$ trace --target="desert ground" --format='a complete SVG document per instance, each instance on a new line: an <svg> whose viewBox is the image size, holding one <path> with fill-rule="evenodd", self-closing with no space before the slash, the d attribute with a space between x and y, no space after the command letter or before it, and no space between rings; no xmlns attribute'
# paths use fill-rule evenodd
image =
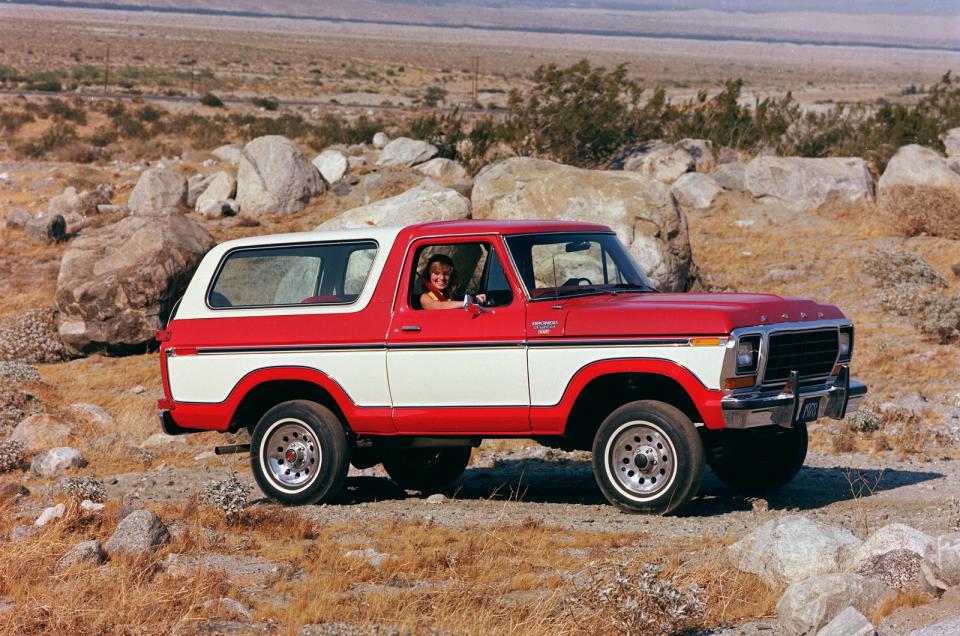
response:
<svg viewBox="0 0 960 636"><path fill-rule="evenodd" d="M14 469L0 475L0 633L557 634L629 633L641 625L623 609L640 599L698 589L699 604L658 610L671 621L645 626L649 633L693 633L755 634L778 633L777 603L785 589L735 568L726 548L765 523L798 515L844 529L862 540L890 523L906 524L932 537L960 531L960 345L924 336L911 318L886 310L879 298L884 283L865 264L872 255L904 250L920 257L945 280L944 296L960 293L960 241L931 235L905 237L873 204L799 212L725 190L707 210L685 210L694 260L708 289L809 297L838 305L857 325L853 375L870 386L865 408L880 415L876 429L862 430L828 419L812 424L807 464L794 481L776 494L746 497L708 473L699 495L677 516L625 515L606 503L592 478L589 453L554 451L527 441L489 440L475 450L467 473L450 488L432 496L396 487L380 467L352 471L341 502L287 510L265 499L253 483L246 454L215 456L214 445L245 442L244 435L157 436L156 399L163 397L157 353L88 357L35 363L40 378L0 387L30 393L0 424L0 442L20 419L42 412L70 426L63 444L80 450L89 463L67 474L94 478L104 484L104 509L92 512L64 494L60 479ZM0 5L0 67L63 83L59 98L89 97L78 135L91 135L111 121L109 103L150 104L170 114L215 114L196 99L207 92L228 100L227 112L249 116L371 117L391 136L422 109L426 87L445 88L441 108L472 102L474 56L480 56L480 106L497 114L511 89L527 89L533 70L543 64L567 65L583 58L609 69L623 62L645 86L663 85L672 99L690 99L700 90L716 92L726 78L744 78L747 99L790 91L806 107L849 101L874 107L881 100L910 104L918 98L905 88L933 84L947 71L960 68L960 53L948 50L534 33L453 28ZM86 191L110 183L113 204L124 205L145 167L163 165L185 176L220 170L212 146L173 129L146 141L114 143L110 157L22 156L24 144L45 134L57 119L38 117L0 136L0 220L17 208L34 215L69 186ZM20 228L0 227L0 352L4 335L25 333L57 348L39 315L52 315L61 260L70 242L35 243ZM328 190L291 217L196 219L219 241L258 234L308 230L348 209L397 194L420 182L411 170L378 169L371 164L351 169L349 187ZM81 540L107 541L126 514L143 507L156 512L169 530L170 540L146 557L115 556L99 567L57 566L64 554ZM960 595L955 587L943 594L903 590L866 616L881 634L903 634L960 615ZM199 497L206 483L234 480L251 489L245 509L231 515ZM668 587L612 593L605 587L623 573L635 575L652 562ZM51 98L8 82L0 113L22 112ZM40 528L34 521L57 502L66 504L62 518ZM93 217L80 233L118 221L123 212L111 211ZM279 100L275 115L249 102L254 97ZM230 130L221 143L250 141L243 130ZM76 410L77 403L97 405L104 413ZM675 613L698 608L692 622ZM108 46L110 79L103 85ZM870 38L884 27L865 25ZM309 159L322 148L302 147Z"/></svg>

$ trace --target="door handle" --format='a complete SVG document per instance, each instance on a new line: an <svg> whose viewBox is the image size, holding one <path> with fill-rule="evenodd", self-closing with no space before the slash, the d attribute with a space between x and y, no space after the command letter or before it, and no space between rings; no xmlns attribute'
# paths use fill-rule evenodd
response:
<svg viewBox="0 0 960 636"><path fill-rule="evenodd" d="M405 325L401 327L401 331L406 332L419 332L421 331L421 327L417 325Z"/></svg>

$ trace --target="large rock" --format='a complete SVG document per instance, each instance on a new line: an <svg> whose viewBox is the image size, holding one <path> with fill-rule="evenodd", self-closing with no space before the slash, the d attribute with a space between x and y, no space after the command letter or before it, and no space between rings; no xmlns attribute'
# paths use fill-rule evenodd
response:
<svg viewBox="0 0 960 636"><path fill-rule="evenodd" d="M737 163L722 163L708 175L720 186L725 190L738 191L746 191L745 167L741 164Z"/></svg>
<svg viewBox="0 0 960 636"><path fill-rule="evenodd" d="M55 447L36 455L31 462L31 470L36 476L49 477L66 472L72 469L86 466L87 462L81 453L76 449L68 447Z"/></svg>
<svg viewBox="0 0 960 636"><path fill-rule="evenodd" d="M55 215L45 214L45 215L30 218L26 223L24 227L26 237L32 241L43 244L49 244L64 241L67 237L67 231L66 222L63 216L59 215Z"/></svg>
<svg viewBox="0 0 960 636"><path fill-rule="evenodd" d="M110 187L105 184L93 191L85 191L80 193L73 187L67 187L62 194L52 197L48 203L48 214L60 215L66 218L73 216L85 216L96 214L98 205L109 204L112 194Z"/></svg>
<svg viewBox="0 0 960 636"><path fill-rule="evenodd" d="M924 572L929 583L935 587L942 589L960 585L960 532L940 536L929 544L925 553L925 560L923 564Z"/></svg>
<svg viewBox="0 0 960 636"><path fill-rule="evenodd" d="M434 146L424 141L401 137L389 142L383 149L377 162L378 166L410 166L427 161L435 156L439 150Z"/></svg>
<svg viewBox="0 0 960 636"><path fill-rule="evenodd" d="M879 581L892 588L899 589L915 588L922 589L930 589L930 585L926 580L922 570L923 557L915 552L904 549L895 549L871 557L856 568L855 573L875 581Z"/></svg>
<svg viewBox="0 0 960 636"><path fill-rule="evenodd" d="M37 414L29 417L17 424L12 433L10 439L22 443L29 452L37 452L63 443L71 433L70 426L48 414Z"/></svg>
<svg viewBox="0 0 960 636"><path fill-rule="evenodd" d="M919 629L914 630L908 633L907 636L956 636L960 631L960 616L955 616L924 627Z"/></svg>
<svg viewBox="0 0 960 636"><path fill-rule="evenodd" d="M306 160L294 143L282 136L270 135L257 138L245 145L239 165L237 181L237 201L245 214L254 217L273 214L288 215L302 210L314 195L322 193L324 189L323 181L315 166Z"/></svg>
<svg viewBox="0 0 960 636"><path fill-rule="evenodd" d="M666 143L658 140L648 142L626 149L620 153L611 161L610 168L634 172L658 181L669 184L676 180L684 173L695 171L697 163L695 157L686 149L675 144Z"/></svg>
<svg viewBox="0 0 960 636"><path fill-rule="evenodd" d="M876 632L875 628L865 616L852 607L847 607L818 632L816 636L875 636Z"/></svg>
<svg viewBox="0 0 960 636"><path fill-rule="evenodd" d="M243 144L227 144L214 149L211 153L220 160L235 165L239 165L243 151Z"/></svg>
<svg viewBox="0 0 960 636"><path fill-rule="evenodd" d="M783 633L792 635L813 634L833 619L845 608L852 607L865 616L870 613L892 592L884 584L854 574L844 573L836 573L818 576L793 583L788 588L776 606ZM816 553L812 553L811 558L816 559Z"/></svg>
<svg viewBox="0 0 960 636"><path fill-rule="evenodd" d="M446 185L451 185L469 181L469 176L465 168L458 163L450 159L444 158L435 158L417 166L415 170Z"/></svg>
<svg viewBox="0 0 960 636"><path fill-rule="evenodd" d="M694 268L692 261L686 218L677 206L668 186L632 172L587 170L532 158L514 158L484 168L476 177L472 196L473 218L506 220L517 219L573 220L605 224L612 228L656 286L665 291L682 291L688 288Z"/></svg>
<svg viewBox="0 0 960 636"><path fill-rule="evenodd" d="M77 354L100 350L117 353L142 350L153 338L173 304L182 294L202 256L214 245L214 240L203 227L182 214L149 217L128 217L116 223L85 232L72 243L62 257L55 298L60 312L59 333L69 353Z"/></svg>
<svg viewBox="0 0 960 636"><path fill-rule="evenodd" d="M143 509L132 512L121 521L114 533L106 543L105 548L109 554L119 553L131 556L140 556L149 554L170 540L169 532L158 516L150 510Z"/></svg>
<svg viewBox="0 0 960 636"><path fill-rule="evenodd" d="M778 587L820 574L839 570L841 565L860 544L860 540L847 530L818 523L803 516L790 516L771 520L727 548L727 555L731 563L740 570L756 574L771 587Z"/></svg>
<svg viewBox="0 0 960 636"><path fill-rule="evenodd" d="M390 139L385 133L381 132L376 132L372 139L372 145L377 149L383 149L386 145L390 143Z"/></svg>
<svg viewBox="0 0 960 636"><path fill-rule="evenodd" d="M355 228L364 228L372 226L393 226L445 220L464 219L470 214L470 202L466 197L431 180L426 180L424 183L399 195L346 211L319 225L316 230L329 230Z"/></svg>
<svg viewBox="0 0 960 636"><path fill-rule="evenodd" d="M232 200L236 193L237 185L236 179L227 172L221 171L212 176L204 191L199 195L196 201L195 208L200 212L211 201L217 201Z"/></svg>
<svg viewBox="0 0 960 636"><path fill-rule="evenodd" d="M32 216L24 208L13 208L8 212L5 223L6 229L13 229L24 228Z"/></svg>
<svg viewBox="0 0 960 636"><path fill-rule="evenodd" d="M334 149L326 149L313 159L312 163L319 171L321 175L327 183L333 184L339 181L344 175L348 168L347 156L338 150Z"/></svg>
<svg viewBox="0 0 960 636"><path fill-rule="evenodd" d="M927 552L933 542L933 538L918 530L903 524L896 523L886 525L875 532L864 541L850 556L844 567L849 571L854 571L868 563L875 557L891 552L901 550L908 551L923 557Z"/></svg>
<svg viewBox="0 0 960 636"><path fill-rule="evenodd" d="M174 214L180 212L180 206L185 205L188 191L188 182L186 178L175 172L161 168L151 168L142 173L127 203L131 215L138 216L153 216Z"/></svg>
<svg viewBox="0 0 960 636"><path fill-rule="evenodd" d="M708 172L712 170L717 163L713 151L712 143L708 140L685 138L677 142L676 146L686 151L694 158L696 172Z"/></svg>
<svg viewBox="0 0 960 636"><path fill-rule="evenodd" d="M705 209L710 207L722 189L711 177L700 173L687 173L682 175L672 184L671 189L678 202L686 208Z"/></svg>
<svg viewBox="0 0 960 636"><path fill-rule="evenodd" d="M208 187L210 183L214 180L215 175L196 174L188 179L188 190L185 202L186 206L190 208L195 208L199 198Z"/></svg>
<svg viewBox="0 0 960 636"><path fill-rule="evenodd" d="M908 145L899 149L891 159L878 183L878 206L910 235L924 233L960 240L960 175L952 170L941 156L933 150L917 145Z"/></svg>
<svg viewBox="0 0 960 636"><path fill-rule="evenodd" d="M820 209L825 207L846 208L874 201L874 184L865 161L858 158L812 158L761 156L755 158L747 164L745 171L745 186L753 196L766 202L775 203L795 212Z"/></svg>
<svg viewBox="0 0 960 636"><path fill-rule="evenodd" d="M947 131L940 136L940 138L944 145L947 156L950 157L960 155L960 128L954 128Z"/></svg>
<svg viewBox="0 0 960 636"><path fill-rule="evenodd" d="M98 566L106 561L106 554L99 540L90 540L79 543L60 558L55 567L55 572L60 572L74 566Z"/></svg>

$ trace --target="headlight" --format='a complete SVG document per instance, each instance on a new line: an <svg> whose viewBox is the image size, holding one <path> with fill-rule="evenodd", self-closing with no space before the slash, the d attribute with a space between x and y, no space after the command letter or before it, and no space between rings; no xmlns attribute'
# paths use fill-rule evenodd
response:
<svg viewBox="0 0 960 636"><path fill-rule="evenodd" d="M849 362L852 356L853 342L853 331L852 327L842 327L839 332L838 339L839 351L838 362Z"/></svg>
<svg viewBox="0 0 960 636"><path fill-rule="evenodd" d="M759 357L760 335L748 335L740 338L737 344L736 353L736 370L737 374L744 374L757 372Z"/></svg>

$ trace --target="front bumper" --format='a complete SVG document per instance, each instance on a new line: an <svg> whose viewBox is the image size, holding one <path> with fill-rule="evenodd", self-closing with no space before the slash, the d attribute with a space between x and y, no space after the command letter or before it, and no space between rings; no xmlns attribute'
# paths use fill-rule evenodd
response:
<svg viewBox="0 0 960 636"><path fill-rule="evenodd" d="M785 386L775 393L754 393L726 396L720 401L725 427L732 429L742 429L772 425L789 428L799 423L822 417L829 417L833 419L843 419L847 413L857 410L868 390L865 384L849 378L848 368L844 367L833 385L820 385L800 388L796 373L792 373Z"/></svg>

